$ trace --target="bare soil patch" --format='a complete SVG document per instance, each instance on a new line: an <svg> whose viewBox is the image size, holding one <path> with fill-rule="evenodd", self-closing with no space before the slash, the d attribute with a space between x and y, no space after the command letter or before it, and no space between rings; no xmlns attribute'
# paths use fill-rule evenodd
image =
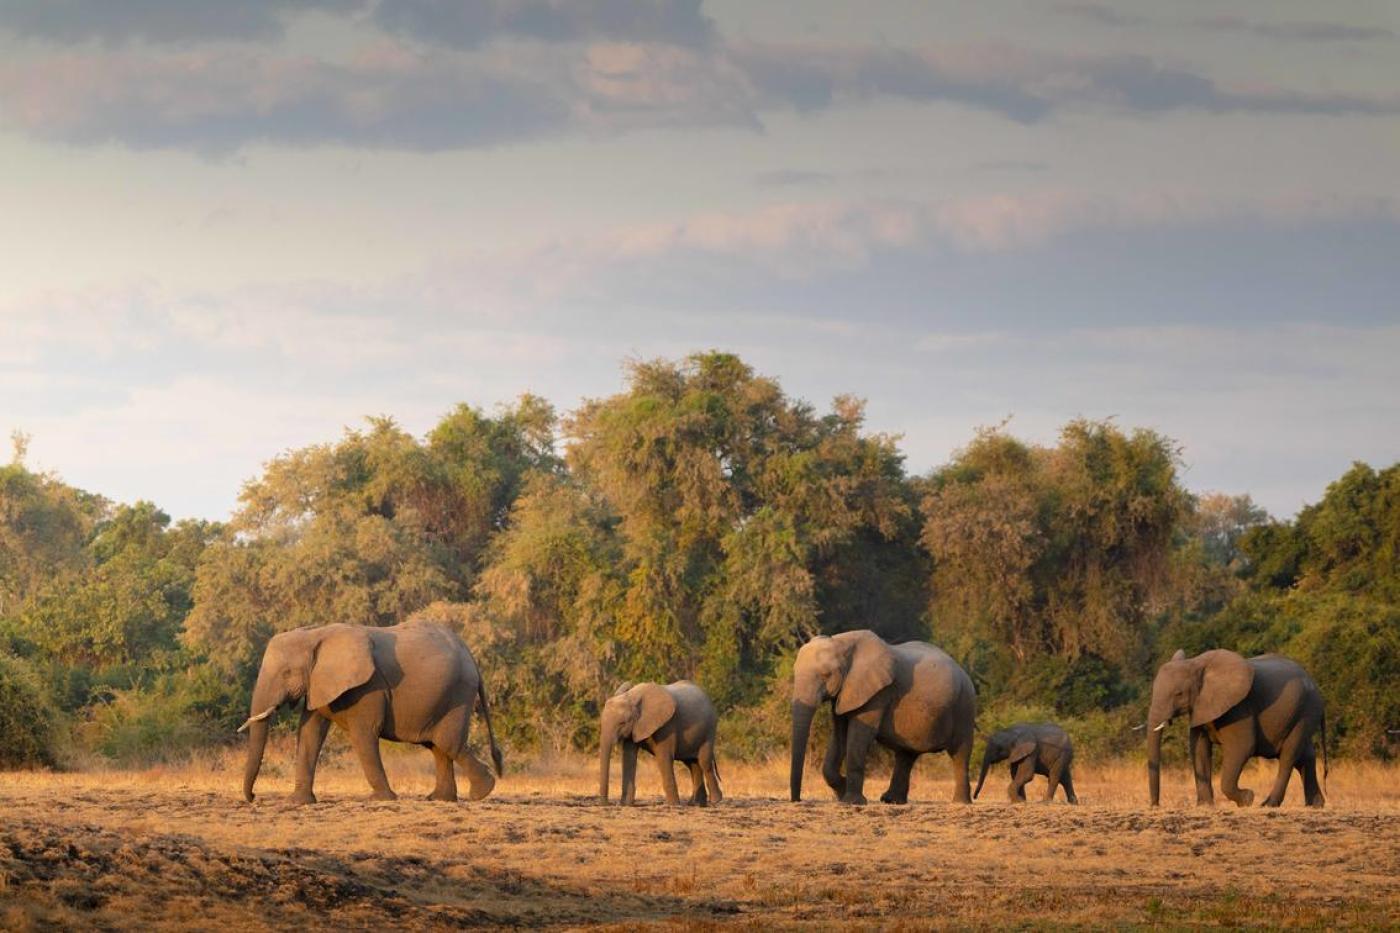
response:
<svg viewBox="0 0 1400 933"><path fill-rule="evenodd" d="M289 807L285 782L274 775L253 805L239 800L234 769L218 763L182 771L0 775L0 927L7 929L230 929L547 927L876 926L928 927L1205 925L1400 926L1400 812L1392 767L1333 776L1333 807L1307 811L1291 799L1283 810L1188 807L1177 781L1167 806L1155 811L1112 792L1137 768L1084 774L1081 806L1002 803L1000 782L971 807L945 803L949 787L934 773L922 775L911 806L848 808L828 800L818 778L808 802L786 802L780 768L730 769L725 802L709 809L664 808L652 773L638 789L648 799L631 809L600 805L589 794L593 776L584 762L534 775L507 775L490 800L447 805L419 799L432 785L426 766L400 762L392 775L401 800L370 803L355 771L332 764L323 776L316 806Z"/></svg>

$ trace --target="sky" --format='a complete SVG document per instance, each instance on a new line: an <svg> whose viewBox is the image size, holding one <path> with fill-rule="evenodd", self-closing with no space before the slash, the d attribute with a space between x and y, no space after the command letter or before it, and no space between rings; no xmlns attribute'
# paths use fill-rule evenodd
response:
<svg viewBox="0 0 1400 933"><path fill-rule="evenodd" d="M283 450L332 440L376 414L421 433L460 401L491 410L531 390L563 410L622 389L626 361L727 349L819 408L846 392L866 398L869 429L899 434L911 473L934 469L987 424L1045 444L1073 417L1161 430L1181 446L1188 488L1249 494L1280 518L1315 500L1356 459L1381 467L1400 460L1400 5L1392 0L1157 2L712 0L0 0L0 429L30 435L27 464L119 501L152 500L177 517L227 517L243 484Z"/></svg>

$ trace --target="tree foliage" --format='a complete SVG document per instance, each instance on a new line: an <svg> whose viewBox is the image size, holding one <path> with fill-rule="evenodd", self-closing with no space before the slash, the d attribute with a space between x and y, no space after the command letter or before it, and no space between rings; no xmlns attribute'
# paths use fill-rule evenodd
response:
<svg viewBox="0 0 1400 933"><path fill-rule="evenodd" d="M1343 754L1392 754L1400 712L1400 468L1356 464L1292 521L1273 520L1246 495L1191 495L1182 487L1177 446L1157 432L1077 419L1051 445L1026 442L1000 427L984 431L928 476L907 476L895 438L866 430L862 403L846 396L819 412L730 354L706 352L679 359L630 362L621 392L586 402L562 420L535 396L492 414L461 404L420 437L382 416L330 443L286 451L247 484L229 524L172 520L151 502L117 506L23 465L24 437L0 475L0 727L11 763L52 764L68 723L87 752L133 762L184 754L242 721L252 669L271 633L331 621L379 625L428 618L459 630L482 663L500 732L514 747L564 751L593 744L600 702L621 679L698 679L721 706L731 753L766 755L785 742L786 686L794 645L812 634L870 627L892 641L932 637L974 674L985 726L1031 715L1058 718L1087 754L1120 754L1139 745L1140 700L1158 663L1175 650L1281 651L1305 664L1324 691L1335 744Z"/></svg>

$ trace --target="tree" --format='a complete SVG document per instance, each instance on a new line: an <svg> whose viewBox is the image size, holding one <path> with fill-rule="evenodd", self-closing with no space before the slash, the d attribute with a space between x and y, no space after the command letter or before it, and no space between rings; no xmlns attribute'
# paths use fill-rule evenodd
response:
<svg viewBox="0 0 1400 933"><path fill-rule="evenodd" d="M587 631L618 676L652 679L697 676L721 703L735 702L761 685L777 653L817 630L864 626L872 621L859 613L882 604L870 579L871 565L854 559L850 547L860 540L892 541L904 533L911 510L899 455L891 437L864 434L862 403L841 397L827 416L785 396L775 381L758 375L735 356L708 352L677 361L633 362L624 393L587 402L565 423L571 479L587 508L569 512L582 526L574 530L601 553L615 554L611 570L590 570L588 622L559 610L566 632ZM515 566L512 577L499 576L494 565L482 580L523 579L512 592L549 593L541 568ZM524 618L494 582L481 592L501 617ZM523 514L507 540L536 524ZM918 630L918 618L902 619L903 632Z"/></svg>
<svg viewBox="0 0 1400 933"><path fill-rule="evenodd" d="M931 475L922 507L924 522L922 541L933 560L931 612L935 631L968 658L1008 651L1015 667L1044 654L1072 660L1091 652L1123 668L1140 664L1151 621L1166 604L1172 591L1172 540L1188 514L1190 499L1177 480L1178 451L1169 440L1147 429L1124 432L1109 422L1077 420L1065 426L1055 447L1033 446L1007 436L1000 427L983 431L946 466ZM990 660L982 666L1005 668L1005 661Z"/></svg>
<svg viewBox="0 0 1400 933"><path fill-rule="evenodd" d="M170 528L170 517L149 502L139 502L132 506L118 506L111 518L99 523L85 549L86 566L56 576L32 597L20 614L19 631L50 660L96 669L143 662L157 652L177 650L177 633L193 605L195 566L208 542L217 534L217 526L188 520Z"/></svg>
<svg viewBox="0 0 1400 933"><path fill-rule="evenodd" d="M209 548L198 566L194 608L185 625L184 640L230 672L252 664L268 638L277 631L333 621L372 625L392 624L434 601L466 599L491 536L503 526L511 504L530 473L554 471L558 466L552 452L554 411L542 401L528 395L493 419L466 405L456 407L419 441L388 418L370 418L367 430L347 432L340 442L294 450L270 462L262 476L244 486L240 508L222 539Z"/></svg>

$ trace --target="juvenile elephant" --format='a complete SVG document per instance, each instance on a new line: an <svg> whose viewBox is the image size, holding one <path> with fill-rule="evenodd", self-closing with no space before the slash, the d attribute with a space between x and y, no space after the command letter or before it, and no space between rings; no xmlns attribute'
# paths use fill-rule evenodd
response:
<svg viewBox="0 0 1400 933"><path fill-rule="evenodd" d="M1078 802L1073 786L1071 770L1073 751L1071 739L1062 728L1051 723L1013 725L987 737L978 784L973 794L974 798L979 795L990 766L1009 759L1012 776L1007 795L1012 802L1025 802L1025 786L1038 774L1047 776L1048 786L1044 801L1053 801L1057 787L1063 787L1067 801L1072 805Z"/></svg>
<svg viewBox="0 0 1400 933"><path fill-rule="evenodd" d="M1242 807L1253 803L1254 793L1238 786L1239 775L1251 756L1279 760L1277 776L1263 806L1278 806L1283 801L1292 769L1297 768L1303 778L1306 804L1320 808L1325 802L1317 777L1313 735L1321 728L1325 775L1325 717L1323 701L1317 686L1302 667L1288 658L1270 653L1247 659L1230 650L1211 650L1189 659L1180 650L1157 671L1148 718L1148 768L1151 805L1159 804L1161 732L1171 720L1184 713L1190 716L1189 744L1199 805L1213 803L1212 774L1212 743L1222 746L1221 789L1226 797Z"/></svg>
<svg viewBox="0 0 1400 933"><path fill-rule="evenodd" d="M976 697L971 679L951 657L931 644L916 641L891 646L872 631L861 630L814 638L799 649L794 668L790 789L792 801L800 801L807 743L813 718L820 703L831 702L833 730L823 767L823 777L842 802L864 804L865 762L873 740L895 752L894 773L882 802L906 804L911 770L920 754L945 750L953 760L955 777L954 802L970 803L969 765L973 743Z"/></svg>
<svg viewBox="0 0 1400 933"><path fill-rule="evenodd" d="M267 645L252 698L250 717L238 731L249 730L250 738L244 778L244 798L250 802L266 745L270 718L282 705L304 700L297 740L294 803L315 803L313 787L317 757L332 722L346 730L376 800L396 799L387 781L378 749L380 738L430 747L436 760L436 786L429 799L451 801L457 800L454 761L467 771L471 800L483 799L494 788L495 778L467 747L471 714L478 707L482 715L497 776L502 772L502 757L492 730L486 693L475 659L457 634L435 623L417 622L383 628L339 624L299 629L275 635Z"/></svg>
<svg viewBox="0 0 1400 933"><path fill-rule="evenodd" d="M673 763L680 760L689 767L692 783L691 804L701 806L722 800L722 794L715 753L717 714L711 701L702 689L693 683L683 680L664 686L654 683L622 684L606 702L601 715L599 797L608 800L611 752L615 742L622 744L622 804L631 805L635 798L637 750L643 747L656 758L668 805L680 803Z"/></svg>

